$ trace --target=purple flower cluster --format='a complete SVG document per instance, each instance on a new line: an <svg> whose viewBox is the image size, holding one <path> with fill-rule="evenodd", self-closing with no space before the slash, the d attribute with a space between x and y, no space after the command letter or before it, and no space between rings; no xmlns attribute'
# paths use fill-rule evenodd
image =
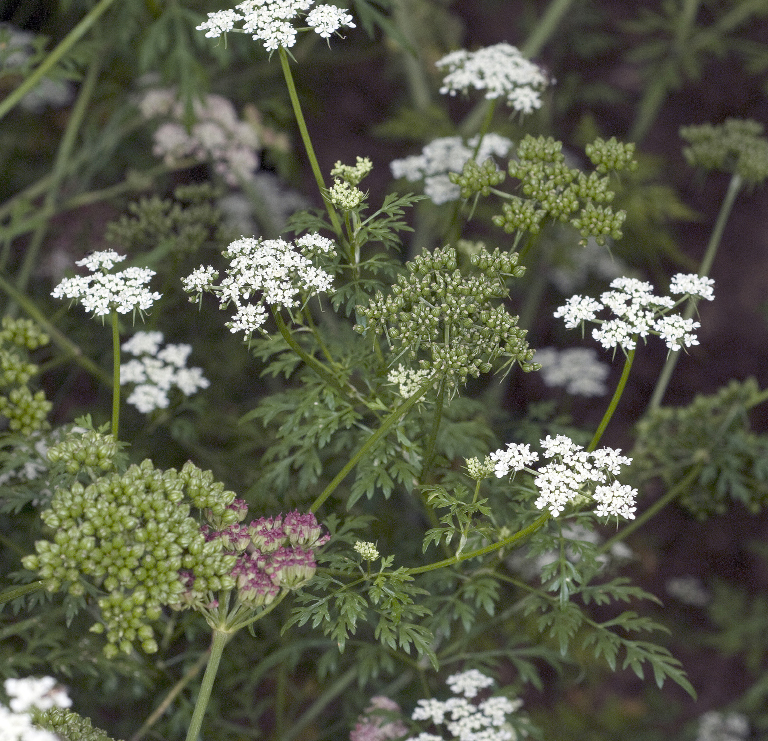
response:
<svg viewBox="0 0 768 741"><path fill-rule="evenodd" d="M223 550L238 556L231 574L238 592L238 601L250 607L257 607L271 603L282 589L295 589L308 581L315 574L316 566L313 549L321 546L329 540L330 536L322 533L322 528L313 514L294 511L284 516L262 517L246 525L241 522L247 515L247 506L244 501L237 499L227 508L236 511L241 521L222 527L204 525L202 529L207 541L218 541ZM186 602L199 604L202 596L194 593L194 584L185 584L187 589Z"/></svg>

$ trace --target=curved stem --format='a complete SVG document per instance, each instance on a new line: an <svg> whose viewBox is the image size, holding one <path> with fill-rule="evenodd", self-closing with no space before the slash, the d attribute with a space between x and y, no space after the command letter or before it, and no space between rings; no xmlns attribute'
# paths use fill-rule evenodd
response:
<svg viewBox="0 0 768 741"><path fill-rule="evenodd" d="M119 419L120 409L120 340L118 315L116 310L112 310L110 320L111 318L113 350L113 385L112 424L111 432L114 438L118 440Z"/></svg>
<svg viewBox="0 0 768 741"><path fill-rule="evenodd" d="M591 452L595 450L602 436L614 413L625 388L630 373L634 358L636 349L634 348L627 353L622 373L610 403L586 451Z"/></svg>
<svg viewBox="0 0 768 741"><path fill-rule="evenodd" d="M210 697L224 648L233 634L214 629L212 642L208 661L186 737L186 741L198 741L203 719Z"/></svg>
<svg viewBox="0 0 768 741"><path fill-rule="evenodd" d="M304 350L298 343L283 320L278 308L272 306L272 312L278 329L286 342L295 353L326 382L344 391L337 378L319 361Z"/></svg>
<svg viewBox="0 0 768 741"><path fill-rule="evenodd" d="M100 0L58 45L34 71L25 79L23 83L0 103L0 120L4 117L25 95L35 88L44 76L53 68L109 7L116 0Z"/></svg>
<svg viewBox="0 0 768 741"><path fill-rule="evenodd" d="M702 260L698 273L699 277L706 277L711 270L726 224L743 183L741 176L733 174ZM659 408L679 358L681 350L676 350L669 353L658 379L646 413L651 412ZM695 312L697 301L691 299L683 315L684 319L690 319Z"/></svg>
<svg viewBox="0 0 768 741"><path fill-rule="evenodd" d="M468 552L430 564L405 570L406 574L411 575L426 572L453 565L460 562L483 555L516 543L532 534L539 529L552 517L550 511L545 511L531 524L514 534L497 542L476 550Z"/></svg>
<svg viewBox="0 0 768 741"><path fill-rule="evenodd" d="M314 514L369 450L409 411L434 384L434 378L431 377L410 397L402 403L383 421L381 425L361 447L310 506L309 511Z"/></svg>
<svg viewBox="0 0 768 741"><path fill-rule="evenodd" d="M324 204L332 224L333 228L339 239L343 238L343 231L338 215L332 205L327 199L325 182L313 147L302 111L295 84L293 78L286 50L281 46L278 51L283 72L297 123L314 176Z"/></svg>

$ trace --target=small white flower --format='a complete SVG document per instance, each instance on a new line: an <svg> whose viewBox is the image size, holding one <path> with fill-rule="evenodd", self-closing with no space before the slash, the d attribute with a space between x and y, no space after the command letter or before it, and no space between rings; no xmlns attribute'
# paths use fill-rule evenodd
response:
<svg viewBox="0 0 768 741"><path fill-rule="evenodd" d="M583 321L590 321L595 319L597 313L603 307L600 303L591 298L575 295L568 299L565 305L558 308L554 314L555 318L564 317L566 328L570 329L575 328L580 325Z"/></svg>
<svg viewBox="0 0 768 741"><path fill-rule="evenodd" d="M145 355L155 355L163 341L163 333L158 331L138 331L128 340L121 345L122 350L136 356Z"/></svg>
<svg viewBox="0 0 768 741"><path fill-rule="evenodd" d="M363 559L369 561L374 561L379 558L379 553L374 543L363 541L356 541L354 545L354 550L358 552Z"/></svg>
<svg viewBox="0 0 768 741"><path fill-rule="evenodd" d="M136 407L139 412L147 414L158 409L168 408L170 402L166 392L158 386L153 384L138 384L128 397L126 401Z"/></svg>
<svg viewBox="0 0 768 741"><path fill-rule="evenodd" d="M501 478L509 474L510 471L521 471L539 458L538 454L530 450L530 444L507 443L507 450L500 449L491 453L489 457L495 464L495 474L497 478Z"/></svg>
<svg viewBox="0 0 768 741"><path fill-rule="evenodd" d="M604 395L608 391L605 383L610 369L608 365L597 360L595 349L575 347L559 351L554 348L544 348L536 351L533 362L542 365L541 372L545 385L552 387L564 387L569 394L591 397Z"/></svg>
<svg viewBox="0 0 768 741"><path fill-rule="evenodd" d="M400 364L397 369L394 369L388 373L387 378L388 382L398 386L398 392L401 397L405 399L415 394L418 390L429 377L431 373L427 370L421 369L410 369Z"/></svg>
<svg viewBox="0 0 768 741"><path fill-rule="evenodd" d="M350 28L355 28L352 16L339 7L331 5L324 5L317 7L310 11L306 18L306 23L316 31L322 38L328 38L343 26Z"/></svg>
<svg viewBox="0 0 768 741"><path fill-rule="evenodd" d="M672 279L670 286L670 291L675 294L685 294L707 300L714 300L714 295L713 290L714 280L707 277L703 277L693 274L687 274L677 273Z"/></svg>
<svg viewBox="0 0 768 741"><path fill-rule="evenodd" d="M669 595L686 604L696 607L705 607L710 601L712 597L700 579L694 576L688 575L686 576L673 577L666 581L665 586L665 590Z"/></svg>
<svg viewBox="0 0 768 741"><path fill-rule="evenodd" d="M496 680L475 669L466 671L449 676L446 680L446 683L454 694L460 694L469 699L474 698L480 690L494 685Z"/></svg>
<svg viewBox="0 0 768 741"><path fill-rule="evenodd" d="M670 315L659 319L654 323L654 328L672 351L676 351L684 347L688 347L700 344L693 331L700 327L700 323L696 322L691 319L685 319L678 315Z"/></svg>
<svg viewBox="0 0 768 741"><path fill-rule="evenodd" d="M138 311L142 313L150 308L157 299L161 298L161 294L149 291L146 287L155 272L147 268L131 267L117 273L102 272L125 258L110 250L102 252L95 252L77 263L85 266L92 270L93 274L85 277L79 276L62 280L50 294L55 298L68 298L79 301L85 310L97 316L107 315L113 311L124 314Z"/></svg>
<svg viewBox="0 0 768 741"><path fill-rule="evenodd" d="M4 688L10 699L9 705L12 712L21 713L34 707L43 711L54 707L67 708L71 706L72 702L64 688L58 686L54 677L47 676L39 678L31 677L5 679Z"/></svg>
<svg viewBox="0 0 768 741"><path fill-rule="evenodd" d="M626 519L635 519L637 490L627 485L621 485L618 481L614 481L609 485L597 485L593 493L593 497L596 503L595 514L599 517L622 517Z"/></svg>
<svg viewBox="0 0 768 741"><path fill-rule="evenodd" d="M451 53L436 62L436 66L447 70L440 93L454 95L458 92L466 93L470 88L483 91L487 99L505 98L508 104L517 111L528 113L541 106L540 94L550 81L538 66L524 58L519 49L507 43L501 43L472 52L460 50Z"/></svg>
<svg viewBox="0 0 768 741"><path fill-rule="evenodd" d="M192 349L191 345L183 343L181 344L169 344L156 353L157 358L169 364L181 368L185 366Z"/></svg>

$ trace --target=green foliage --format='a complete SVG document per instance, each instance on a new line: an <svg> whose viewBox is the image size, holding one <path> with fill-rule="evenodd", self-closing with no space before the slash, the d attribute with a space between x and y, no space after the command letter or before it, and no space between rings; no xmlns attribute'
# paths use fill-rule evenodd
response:
<svg viewBox="0 0 768 741"><path fill-rule="evenodd" d="M753 512L759 512L768 500L768 437L751 432L748 411L763 398L754 378L741 382L734 380L712 396L699 395L686 407L656 409L637 424L637 438L633 454L633 469L645 477L659 477L669 489L692 471L695 477L688 489L678 496L677 502L701 519L726 512L730 500L740 502Z"/></svg>

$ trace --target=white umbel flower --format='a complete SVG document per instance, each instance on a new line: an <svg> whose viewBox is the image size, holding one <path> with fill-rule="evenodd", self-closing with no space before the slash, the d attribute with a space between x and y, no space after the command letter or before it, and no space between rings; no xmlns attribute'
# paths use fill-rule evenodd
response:
<svg viewBox="0 0 768 741"><path fill-rule="evenodd" d="M460 92L465 93L472 89L484 91L486 99L505 99L509 106L522 113L530 113L541 106L541 92L549 82L547 75L535 64L526 59L517 48L507 43L501 43L472 52L462 50L454 51L436 62L437 67L447 70L440 93L454 95Z"/></svg>

